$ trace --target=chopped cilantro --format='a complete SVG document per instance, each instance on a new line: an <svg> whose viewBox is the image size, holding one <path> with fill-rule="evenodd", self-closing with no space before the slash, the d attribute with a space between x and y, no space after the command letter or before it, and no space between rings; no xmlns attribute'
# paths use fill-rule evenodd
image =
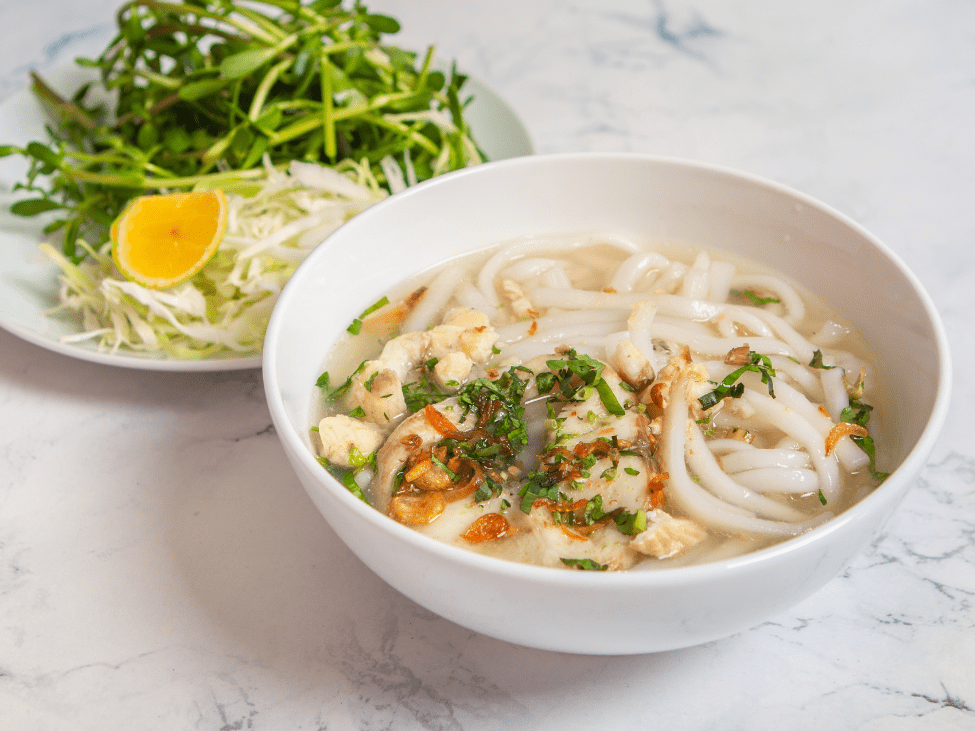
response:
<svg viewBox="0 0 975 731"><path fill-rule="evenodd" d="M330 405L334 403L346 393L351 387L353 377L361 372L366 365L366 361L362 361L353 373L339 386L330 390L330 377L328 372L323 372L316 382L316 385L325 391L324 398L326 405Z"/></svg>
<svg viewBox="0 0 975 731"><path fill-rule="evenodd" d="M548 371L537 374L536 379L537 388L540 393L547 393L551 391L555 384L555 375Z"/></svg>
<svg viewBox="0 0 975 731"><path fill-rule="evenodd" d="M474 498L475 502L483 502L497 495L501 495L502 485L487 477L480 485L475 493ZM510 508L510 502L506 505ZM503 504L508 501L502 501Z"/></svg>
<svg viewBox="0 0 975 731"><path fill-rule="evenodd" d="M402 391L407 408L411 414L421 410L427 405L437 403L449 397L451 394L440 391L436 384L428 377L427 372L421 370L418 381L402 385Z"/></svg>
<svg viewBox="0 0 975 731"><path fill-rule="evenodd" d="M557 387L559 396L566 401L585 401L595 391L609 413L620 416L625 413L610 385L601 375L605 365L599 361L570 349L566 351L562 359L553 359L545 362L552 372L540 374L535 378L539 393L549 393Z"/></svg>
<svg viewBox="0 0 975 731"><path fill-rule="evenodd" d="M588 501L584 509L584 520L587 525L591 525L606 515L603 509L602 496L598 494Z"/></svg>
<svg viewBox="0 0 975 731"><path fill-rule="evenodd" d="M855 399L850 399L849 405L841 412L840 421L855 424L867 428L873 406ZM869 470L874 479L881 483L890 473L876 471L876 465L875 444L872 437L868 436L851 436L851 438L869 457Z"/></svg>
<svg viewBox="0 0 975 731"><path fill-rule="evenodd" d="M519 495L522 499L520 509L527 514L531 512L532 506L537 499L545 499L558 500L559 491L558 486L559 481L557 475L543 471L533 471L529 473L528 478L519 491Z"/></svg>
<svg viewBox="0 0 975 731"><path fill-rule="evenodd" d="M620 533L627 535L637 535L647 529L647 520L645 511L637 509L636 513L630 513L624 510L615 517L617 528Z"/></svg>
<svg viewBox="0 0 975 731"><path fill-rule="evenodd" d="M360 487L355 480L355 472L351 470L343 475L341 479L344 485L357 497L364 502L368 504L368 500Z"/></svg>
<svg viewBox="0 0 975 731"><path fill-rule="evenodd" d="M348 327L347 330L350 334L357 335L360 333L362 324L362 318L384 306L389 302L388 298L384 296L364 311L356 318L352 322Z"/></svg>
<svg viewBox="0 0 975 731"><path fill-rule="evenodd" d="M573 566L582 570L593 571L604 571L608 570L608 564L600 564L590 559L559 558L561 561L568 566Z"/></svg>
<svg viewBox="0 0 975 731"><path fill-rule="evenodd" d="M376 452L371 452L368 454L363 454L356 446L350 447L349 457L349 461L352 468L357 470L366 467L370 467L375 468L376 464Z"/></svg>
<svg viewBox="0 0 975 731"><path fill-rule="evenodd" d="M854 399L851 399L848 407L842 410L840 418L842 422L852 423L861 426L866 427L870 417L870 413L873 409L873 406Z"/></svg>
<svg viewBox="0 0 975 731"><path fill-rule="evenodd" d="M817 369L832 369L836 367L823 364L823 355L820 349L814 351L813 357L809 364L809 367Z"/></svg>
<svg viewBox="0 0 975 731"><path fill-rule="evenodd" d="M707 410L727 397L740 398L744 392L744 384L735 382L746 372L756 372L760 374L762 382L768 386L769 395L774 398L774 393L772 379L776 374L768 356L751 351L749 364L742 366L726 376L716 389L702 396L698 399L703 409Z"/></svg>
<svg viewBox="0 0 975 731"><path fill-rule="evenodd" d="M357 473L361 467L348 469L332 464L326 458L320 457L319 461L329 472L334 477L343 483L346 488L362 501L369 505L369 501L355 479ZM374 465L375 454L372 452L370 456Z"/></svg>
<svg viewBox="0 0 975 731"><path fill-rule="evenodd" d="M732 289L731 293L740 297L745 297L751 301L756 306L761 306L770 303L779 303L781 299L773 297L759 297L754 291L749 289L741 290L736 290Z"/></svg>

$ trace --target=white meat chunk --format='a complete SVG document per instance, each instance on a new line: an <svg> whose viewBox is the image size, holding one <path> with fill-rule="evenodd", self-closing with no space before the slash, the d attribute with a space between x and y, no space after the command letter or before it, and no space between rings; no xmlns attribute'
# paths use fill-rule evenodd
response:
<svg viewBox="0 0 975 731"><path fill-rule="evenodd" d="M621 455L615 469L611 459L607 457L599 458L587 472L589 476L575 481L566 493L572 500L589 499L601 494L604 511L608 511L621 507L630 512L645 508L649 497L648 483L652 476L648 461L640 455ZM571 452L578 444L613 437L632 444L646 438L648 423L645 416L634 410L628 410L621 416L610 414L598 393L594 392L587 400L576 404L566 404L559 414L561 439L558 444ZM620 386L620 378L611 368L605 368L602 377L609 385L621 405L633 396Z"/></svg>
<svg viewBox="0 0 975 731"><path fill-rule="evenodd" d="M599 564L608 566L609 571L625 570L633 566L641 556L630 547L630 538L617 531L614 526L600 526L587 537L583 537L570 528L552 524L550 513L546 510L533 509L529 516L529 523L538 545L536 560L540 565L559 568L567 568L562 559L589 559Z"/></svg>
<svg viewBox="0 0 975 731"><path fill-rule="evenodd" d="M377 425L344 415L334 415L322 419L319 424L319 435L322 446L322 454L331 464L351 468L350 455L354 448L364 455L368 455L380 448L386 431Z"/></svg>
<svg viewBox="0 0 975 731"><path fill-rule="evenodd" d="M516 320L538 319L539 313L518 283L510 279L504 279L501 283L501 296Z"/></svg>
<svg viewBox="0 0 975 731"><path fill-rule="evenodd" d="M647 359L633 343L629 338L622 338L618 343L613 354L612 364L618 371L624 380L636 389L641 390L654 381L655 375L654 369Z"/></svg>
<svg viewBox="0 0 975 731"><path fill-rule="evenodd" d="M630 547L631 537L623 534L611 523L577 529L555 522L552 507L536 503L529 515L529 523L539 545L539 560L543 565L564 567L563 559L590 559L613 570L624 570L635 564L640 555ZM561 483L560 490L572 502L589 501L600 495L603 510L606 514L621 507L630 513L649 509L651 503L650 482L656 475L650 460L639 453L619 454L616 465L610 456L599 457L583 471L574 474ZM616 437L618 442L634 445L647 444L649 424L643 414L629 409L622 415L611 414L595 391L589 398L582 402L565 404L558 415L558 431L549 437L566 453L573 453L576 448ZM602 376L621 405L633 396L623 389L620 376L608 367L603 370Z"/></svg>
<svg viewBox="0 0 975 731"><path fill-rule="evenodd" d="M407 418L395 428L378 451L376 460L377 472L373 484L373 504L382 512L387 514L396 474L410 456L430 448L445 437L426 418L425 412L421 410ZM444 417L460 430L470 428L471 424L465 425L461 422L463 411L455 398L449 398L434 406Z"/></svg>
<svg viewBox="0 0 975 731"><path fill-rule="evenodd" d="M468 379L475 363L463 352L455 351L440 358L434 368L434 376L438 386L441 390L449 392L458 390Z"/></svg>
<svg viewBox="0 0 975 731"><path fill-rule="evenodd" d="M446 360L448 365L444 367L454 374L460 372L464 361L452 354L458 353L473 364L483 364L491 357L497 336L486 315L476 310L461 308L449 313L442 324L425 331L407 333L388 341L378 359L366 362L361 370L352 379L350 410L361 406L367 420L388 430L396 426L408 412L402 393L402 385L416 368L431 359ZM452 375L443 381L455 380Z"/></svg>
<svg viewBox="0 0 975 731"><path fill-rule="evenodd" d="M631 548L643 554L661 559L679 555L700 542L707 536L707 530L695 521L685 518L676 518L660 509L647 512L647 529L633 538L630 544Z"/></svg>
<svg viewBox="0 0 975 731"><path fill-rule="evenodd" d="M490 325L487 316L479 311L470 309L459 309L448 314L443 323L429 330L406 333L387 342L378 360L386 368L393 370L402 382L411 370L433 358L441 359L453 352L461 352L475 363L485 363L490 357L498 335Z"/></svg>
<svg viewBox="0 0 975 731"><path fill-rule="evenodd" d="M380 428L385 432L391 428L408 412L402 390L401 379L391 369L383 368L380 361L369 361L358 375L352 378L351 394L355 404L365 412L365 419Z"/></svg>
<svg viewBox="0 0 975 731"><path fill-rule="evenodd" d="M640 398L643 403L662 409L667 405L671 388L678 378L687 378L685 393L694 418L702 418L705 413L698 399L713 390L714 386L709 382L707 368L702 364L692 362L689 349L685 347L677 354L672 356L668 364L657 373L653 384L641 392ZM708 412L713 415L722 408L726 401L722 400Z"/></svg>

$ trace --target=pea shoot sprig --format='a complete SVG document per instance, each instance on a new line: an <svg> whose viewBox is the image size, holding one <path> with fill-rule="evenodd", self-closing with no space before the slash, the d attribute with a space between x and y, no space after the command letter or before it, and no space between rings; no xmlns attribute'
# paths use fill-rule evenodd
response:
<svg viewBox="0 0 975 731"><path fill-rule="evenodd" d="M466 79L453 69L448 75L434 68L432 46L423 56L383 43L383 36L400 31L397 20L371 12L359 1L346 10L339 0L257 0L239 4L231 0L131 0L117 14L118 33L99 57L77 62L98 72L100 82L87 84L64 98L37 74L32 74L32 89L56 118L48 127L49 141L0 146L0 157L18 153L27 159L28 169L17 189L34 195L15 202L11 212L25 217L56 211L44 233L61 232L65 257L76 263L86 256L79 237L95 248L108 239L108 228L133 196L161 190L241 185L264 176L262 161L266 155L275 166L294 160L340 165L343 161L368 162L380 183L390 184L382 160L394 159L405 181L418 181L483 160L463 116L462 87ZM90 99L95 88L115 96L114 108Z"/></svg>

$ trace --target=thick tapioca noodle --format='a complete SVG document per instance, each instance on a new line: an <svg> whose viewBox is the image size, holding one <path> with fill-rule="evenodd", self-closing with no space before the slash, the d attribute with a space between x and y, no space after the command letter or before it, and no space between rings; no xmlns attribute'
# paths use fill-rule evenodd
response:
<svg viewBox="0 0 975 731"><path fill-rule="evenodd" d="M322 462L354 492L390 517L436 539L485 554L547 566L595 570L662 567L727 558L809 531L861 498L883 478L877 467L878 419L870 413L881 398L879 378L868 348L850 326L786 277L715 252L646 244L617 234L591 233L520 239L445 266L405 285L401 294L378 302L354 322L319 382L324 398L316 439Z"/></svg>

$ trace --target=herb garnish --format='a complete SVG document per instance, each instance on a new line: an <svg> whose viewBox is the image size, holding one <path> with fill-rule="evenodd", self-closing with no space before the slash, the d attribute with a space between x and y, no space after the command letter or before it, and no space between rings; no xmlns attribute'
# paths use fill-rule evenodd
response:
<svg viewBox="0 0 975 731"><path fill-rule="evenodd" d="M772 380L776 374L768 356L749 351L749 364L740 367L725 377L716 389L702 396L698 400L702 408L706 410L714 406L726 397L735 398L740 398L744 392L744 383L735 383L745 372L755 372L760 374L762 383L767 385L770 397L775 397Z"/></svg>
<svg viewBox="0 0 975 731"><path fill-rule="evenodd" d="M760 297L753 291L749 289L741 290L736 290L732 289L731 293L740 297L747 297L754 305L759 306L770 303L778 303L782 300L778 298L772 297Z"/></svg>
<svg viewBox="0 0 975 731"><path fill-rule="evenodd" d="M390 300L385 296L384 296L365 310L356 318L352 322L348 327L347 330L350 334L357 335L360 333L362 324L362 319L373 312L388 304Z"/></svg>
<svg viewBox="0 0 975 731"><path fill-rule="evenodd" d="M392 156L402 175L422 180L481 160L462 114L465 105L459 94L467 78L453 71L448 75L432 69L433 47L421 57L383 42L381 36L401 30L396 19L371 12L359 1L346 10L339 0L312 2L269 0L244 3L210 0L183 3L142 0L125 4L118 13L119 32L97 59L79 59L78 64L100 72L100 86L118 92L113 113L86 98L93 84L84 84L69 98L62 98L34 72L32 89L57 116L49 146L35 141L23 147L0 145L0 156L19 154L28 159L27 179L15 187L40 196L16 202L11 212L27 217L54 210L60 215L46 230L64 232L63 255L76 264L88 250L76 244L80 237L95 249L108 239L109 226L132 197L154 191L237 185L264 178L263 155L276 166L294 159L329 164L366 160L379 182L388 182L381 160ZM430 114L443 116L444 125L429 121Z"/></svg>
<svg viewBox="0 0 975 731"><path fill-rule="evenodd" d="M437 403L449 397L451 394L440 390L436 383L429 377L428 372L425 368L420 368L418 380L402 385L402 391L407 408L411 414L421 410L428 405Z"/></svg>
<svg viewBox="0 0 975 731"><path fill-rule="evenodd" d="M355 478L362 470L368 468L375 470L376 466L376 452L364 455L357 447L351 447L349 455L350 468L346 468L333 464L323 457L319 457L319 462L351 492L365 503L370 504L368 500Z"/></svg>
<svg viewBox="0 0 975 731"><path fill-rule="evenodd" d="M840 418L842 422L852 423L867 428L873 406L851 397L849 406L842 410ZM876 471L875 452L875 445L871 436L855 436L851 435L851 439L869 456L869 470L871 474L878 482L882 482L890 473Z"/></svg>
<svg viewBox="0 0 975 731"><path fill-rule="evenodd" d="M477 379L465 385L457 395L459 405L462 409L460 424L466 424L470 415L475 417L469 431L459 432L439 441L430 451L430 460L456 483L460 479L459 472L479 471L480 475L474 498L477 503L501 494L503 473L513 462L527 442L527 433L521 401L528 381L519 376L520 372L530 372L525 367L517 366L511 368L494 381L484 378ZM433 396L431 392L408 392L404 386L404 395L414 402ZM472 467L471 462L478 466L477 471Z"/></svg>
<svg viewBox="0 0 975 731"><path fill-rule="evenodd" d="M813 357L809 364L809 367L817 369L832 369L836 367L823 364L823 355L820 349L814 351Z"/></svg>
<svg viewBox="0 0 975 731"><path fill-rule="evenodd" d="M600 564L590 559L560 558L563 563L568 566L573 566L582 570L593 571L604 571L608 570L608 564Z"/></svg>
<svg viewBox="0 0 975 731"><path fill-rule="evenodd" d="M647 529L647 519L645 511L638 509L634 514L623 510L614 518L619 532L628 535L637 535Z"/></svg>
<svg viewBox="0 0 975 731"><path fill-rule="evenodd" d="M558 501L560 493L559 488L560 477L557 473L541 470L529 472L528 478L519 491L519 495L522 499L519 508L526 514L530 513L534 502L539 499L546 499Z"/></svg>
<svg viewBox="0 0 975 731"><path fill-rule="evenodd" d="M330 375L327 371L322 373L316 381L316 386L323 389L324 393L324 401L326 405L334 404L336 401L347 393L351 387L353 378L364 370L367 361L363 361L347 379L340 385L332 390L330 387Z"/></svg>
<svg viewBox="0 0 975 731"><path fill-rule="evenodd" d="M573 348L565 352L563 358L545 362L552 372L539 373L536 377L536 384L540 393L544 394L558 388L557 396L566 401L586 401L594 390L609 413L621 417L625 412L608 382L602 376L602 372L605 367L603 363L583 354L578 354Z"/></svg>

